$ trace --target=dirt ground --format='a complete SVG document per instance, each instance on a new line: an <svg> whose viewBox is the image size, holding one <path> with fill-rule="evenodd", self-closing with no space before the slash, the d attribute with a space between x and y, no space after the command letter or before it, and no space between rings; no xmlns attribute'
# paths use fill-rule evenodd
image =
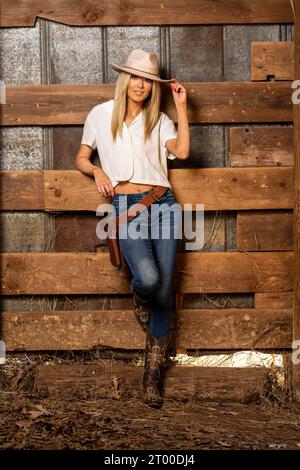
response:
<svg viewBox="0 0 300 470"><path fill-rule="evenodd" d="M246 404L214 402L182 402L166 400L161 410L153 410L135 399L130 400L100 399L86 400L75 398L64 400L57 398L43 398L25 393L2 391L0 395L0 449L54 449L61 450L65 449L100 450L114 449L119 450L207 450L281 449L300 450L300 404L277 405L267 403L255 404Z"/></svg>

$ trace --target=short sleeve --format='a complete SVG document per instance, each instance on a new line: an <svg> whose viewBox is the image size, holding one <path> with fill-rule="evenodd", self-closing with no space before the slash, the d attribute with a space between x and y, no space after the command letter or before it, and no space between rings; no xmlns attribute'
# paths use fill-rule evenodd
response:
<svg viewBox="0 0 300 470"><path fill-rule="evenodd" d="M171 154L167 149L165 145L168 140L172 139L177 138L177 131L174 122L164 113L162 113L162 119L160 133L160 138L161 142L165 148L166 154L168 159L173 159L177 158L176 155Z"/></svg>
<svg viewBox="0 0 300 470"><path fill-rule="evenodd" d="M96 149L97 145L96 144L96 133L94 128L91 122L90 115L88 114L85 121L83 129L83 133L81 143L82 144L90 146L92 149Z"/></svg>

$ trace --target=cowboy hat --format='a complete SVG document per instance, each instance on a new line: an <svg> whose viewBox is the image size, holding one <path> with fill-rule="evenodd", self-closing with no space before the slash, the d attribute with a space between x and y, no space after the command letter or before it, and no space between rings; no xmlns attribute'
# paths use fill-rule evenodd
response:
<svg viewBox="0 0 300 470"><path fill-rule="evenodd" d="M122 71L139 76L140 76L161 82L173 82L175 79L161 79L159 75L159 62L156 53L149 53L143 50L139 49L134 49L129 55L125 64L121 66L114 64L109 64L113 69L119 72Z"/></svg>

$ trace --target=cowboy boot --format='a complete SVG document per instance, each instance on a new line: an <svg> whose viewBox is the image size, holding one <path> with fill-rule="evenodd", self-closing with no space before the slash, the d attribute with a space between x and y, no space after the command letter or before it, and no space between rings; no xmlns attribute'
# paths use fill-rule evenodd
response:
<svg viewBox="0 0 300 470"><path fill-rule="evenodd" d="M145 358L143 381L143 399L144 403L154 408L159 408L163 405L163 400L161 396L162 386L162 374L166 363L167 353L170 335L169 333L158 339L152 335L147 328L147 334Z"/></svg>
<svg viewBox="0 0 300 470"><path fill-rule="evenodd" d="M154 294L153 292L147 299L142 299L133 289L132 282L131 285L131 290L133 294L134 311L137 321L145 333L147 330L151 312L150 309L149 301L150 301Z"/></svg>

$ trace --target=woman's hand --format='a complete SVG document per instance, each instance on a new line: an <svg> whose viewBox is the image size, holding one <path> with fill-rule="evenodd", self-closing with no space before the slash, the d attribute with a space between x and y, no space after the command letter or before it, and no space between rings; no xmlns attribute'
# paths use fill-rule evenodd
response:
<svg viewBox="0 0 300 470"><path fill-rule="evenodd" d="M184 85L180 84L175 78L175 81L171 83L171 88L173 96L173 97L176 107L178 106L182 106L187 104L187 94L186 89L182 86Z"/></svg>
<svg viewBox="0 0 300 470"><path fill-rule="evenodd" d="M99 192L102 196L109 197L114 197L114 190L110 180L104 171L100 168L94 168L93 173L97 188Z"/></svg>

